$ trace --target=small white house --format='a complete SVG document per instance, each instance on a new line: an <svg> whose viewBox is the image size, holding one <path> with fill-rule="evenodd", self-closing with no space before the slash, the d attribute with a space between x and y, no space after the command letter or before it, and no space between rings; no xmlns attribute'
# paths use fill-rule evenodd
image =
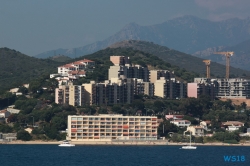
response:
<svg viewBox="0 0 250 166"><path fill-rule="evenodd" d="M222 125L226 130L231 131L239 130L240 127L244 126L244 123L237 121L229 121L225 122L222 122Z"/></svg>
<svg viewBox="0 0 250 166"><path fill-rule="evenodd" d="M11 92L13 94L17 93L19 89L20 88L12 88L12 90L11 88L9 92Z"/></svg>
<svg viewBox="0 0 250 166"><path fill-rule="evenodd" d="M204 130L202 126L189 126L187 129L187 131L189 131L193 134L191 135L198 136L204 136Z"/></svg>
<svg viewBox="0 0 250 166"><path fill-rule="evenodd" d="M12 114L17 114L21 111L19 109L15 109L12 107L8 107L7 110L9 112Z"/></svg>
<svg viewBox="0 0 250 166"><path fill-rule="evenodd" d="M229 126L225 129L231 132L233 131L240 130L238 129L242 126L237 126L231 125L233 126Z"/></svg>
<svg viewBox="0 0 250 166"><path fill-rule="evenodd" d="M200 122L200 126L201 126L206 130L208 130L208 126L211 126L211 121L202 121Z"/></svg>
<svg viewBox="0 0 250 166"><path fill-rule="evenodd" d="M0 113L0 118L7 118L12 114L6 110L1 110Z"/></svg>
<svg viewBox="0 0 250 166"><path fill-rule="evenodd" d="M172 123L179 127L187 127L191 125L191 122L187 120L173 120L175 121L170 121L170 123Z"/></svg>

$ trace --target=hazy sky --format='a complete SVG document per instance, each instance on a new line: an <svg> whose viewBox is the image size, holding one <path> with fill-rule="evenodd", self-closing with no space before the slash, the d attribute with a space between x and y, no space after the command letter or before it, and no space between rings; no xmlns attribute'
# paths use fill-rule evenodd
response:
<svg viewBox="0 0 250 166"><path fill-rule="evenodd" d="M119 31L126 25L132 22L142 25L151 25L158 24L179 16L188 15L193 15L202 18L217 21L234 17L245 18L250 16L250 0L45 0L41 1L37 0L8 0L0 2L0 47L7 47L31 56L47 51L62 48L69 48L80 47L94 42L103 40Z"/></svg>

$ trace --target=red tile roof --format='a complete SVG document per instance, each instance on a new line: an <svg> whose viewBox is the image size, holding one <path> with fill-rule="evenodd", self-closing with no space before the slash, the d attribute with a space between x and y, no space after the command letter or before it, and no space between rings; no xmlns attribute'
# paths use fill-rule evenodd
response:
<svg viewBox="0 0 250 166"><path fill-rule="evenodd" d="M237 121L228 121L226 122L222 122L222 125L227 126L236 125L234 126L240 125L244 125L244 123Z"/></svg>
<svg viewBox="0 0 250 166"><path fill-rule="evenodd" d="M83 62L95 62L93 61L88 59L84 59Z"/></svg>
<svg viewBox="0 0 250 166"><path fill-rule="evenodd" d="M6 110L0 110L0 113L6 113L8 111Z"/></svg>
<svg viewBox="0 0 250 166"><path fill-rule="evenodd" d="M181 122L185 121L186 122L191 122L187 120L174 120L170 122Z"/></svg>

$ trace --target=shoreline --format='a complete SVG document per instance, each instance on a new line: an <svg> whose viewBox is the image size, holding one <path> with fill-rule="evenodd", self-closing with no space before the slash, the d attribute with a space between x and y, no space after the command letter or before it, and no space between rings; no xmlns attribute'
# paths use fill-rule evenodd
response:
<svg viewBox="0 0 250 166"><path fill-rule="evenodd" d="M175 143L163 141L121 141L89 141L81 142L71 141L72 144L79 145L83 145L81 146L88 145L109 145L122 146L126 145L135 146L181 146L188 145L188 143ZM8 145L15 145L19 144L28 145L48 145L52 144L54 145L58 145L63 141L12 141L10 142L0 142L0 146L1 144ZM235 144L221 143L215 142L217 143L203 143L205 144L199 143L192 143L193 146L250 146L250 143L243 143Z"/></svg>

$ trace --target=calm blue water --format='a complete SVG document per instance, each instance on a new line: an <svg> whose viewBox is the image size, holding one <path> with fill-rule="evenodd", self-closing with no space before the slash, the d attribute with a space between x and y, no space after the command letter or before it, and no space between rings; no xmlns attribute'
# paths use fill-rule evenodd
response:
<svg viewBox="0 0 250 166"><path fill-rule="evenodd" d="M65 147L59 147L56 145L0 145L0 166L100 166L172 166L196 166L200 165L205 166L243 165L250 166L250 147L244 147L218 146L214 147L210 146L200 146L195 150L181 150L179 146L106 146L87 146ZM245 162L225 162L223 155L244 155L246 160Z"/></svg>

